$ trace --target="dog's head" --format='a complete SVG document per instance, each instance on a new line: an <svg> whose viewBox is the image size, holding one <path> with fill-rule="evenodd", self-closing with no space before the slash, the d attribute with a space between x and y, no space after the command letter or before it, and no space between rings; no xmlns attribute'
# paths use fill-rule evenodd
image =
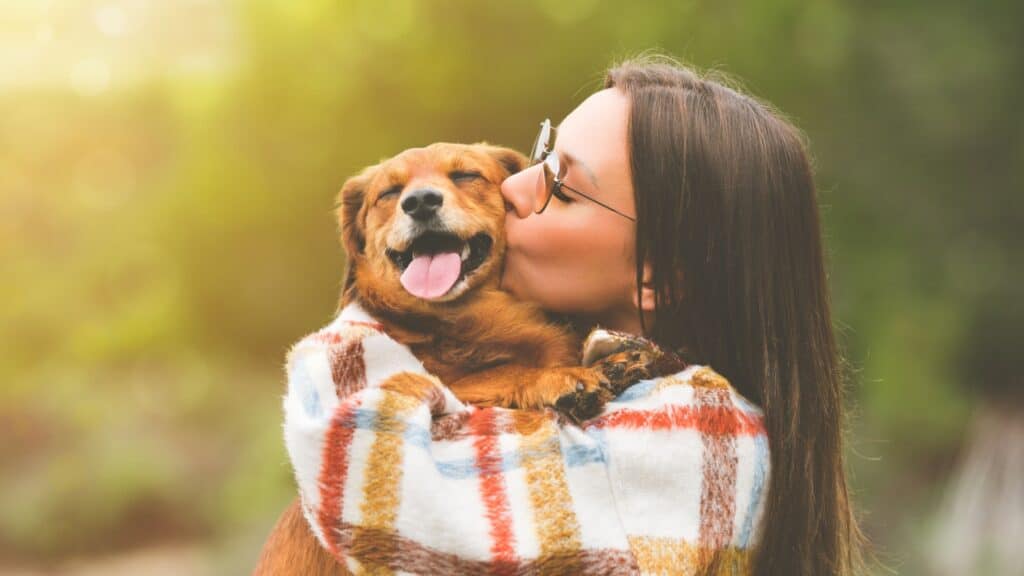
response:
<svg viewBox="0 0 1024 576"><path fill-rule="evenodd" d="M504 221L505 205L499 186L506 176L525 168L527 158L514 150L485 144L472 145L437 143L423 148L409 149L392 158L367 168L346 182L340 192L338 213L343 241L349 260L344 290L344 301L357 294L396 309L426 311L439 303L450 302L479 286L497 283L505 247Z"/></svg>

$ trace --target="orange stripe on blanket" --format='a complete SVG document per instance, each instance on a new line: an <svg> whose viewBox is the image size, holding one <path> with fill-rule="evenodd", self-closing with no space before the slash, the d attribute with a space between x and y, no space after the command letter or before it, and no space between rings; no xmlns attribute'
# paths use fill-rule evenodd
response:
<svg viewBox="0 0 1024 576"><path fill-rule="evenodd" d="M479 470L480 491L490 528L492 558L498 562L497 569L492 573L503 575L514 575L516 571L515 537L512 528L513 523L510 511L510 504L505 488L505 480L502 470L502 456L498 440L499 428L497 421L498 411L492 408L481 408L473 413L469 419L468 426L472 434L476 465Z"/></svg>
<svg viewBox="0 0 1024 576"><path fill-rule="evenodd" d="M751 567L751 551L729 546L712 550L677 538L638 536L629 536L628 539L631 550L642 572L652 574L697 574L713 568L706 576L749 574Z"/></svg>
<svg viewBox="0 0 1024 576"><path fill-rule="evenodd" d="M416 390L415 380L426 381L422 376L406 373L400 373L381 383L383 396L377 407L377 421L374 433L374 441L370 449L365 469L363 499L360 509L362 520L361 530L393 530L401 499L400 491L403 474L403 435L406 424L397 416L423 404L419 397L393 391L395 389ZM392 574L391 570L385 565L364 566L366 574ZM379 550L386 557L394 555L398 550Z"/></svg>
<svg viewBox="0 0 1024 576"><path fill-rule="evenodd" d="M573 564L572 558L582 547L580 529L564 472L564 464L555 422L544 412L514 411L515 428L523 435L520 441L520 450L534 516L542 564L545 557L561 559L558 563L552 562L552 573L574 574L580 572L580 566Z"/></svg>
<svg viewBox="0 0 1024 576"><path fill-rule="evenodd" d="M390 377L378 386L382 389L423 400L429 400L427 404L435 404L444 400L440 388L441 384L432 377L410 372L401 372Z"/></svg>
<svg viewBox="0 0 1024 576"><path fill-rule="evenodd" d="M722 376L706 366L694 371L688 380L675 375L666 376L659 378L658 382L653 391L656 393L678 386L689 386L695 390L699 390L704 388L721 389L728 389L730 386L729 382Z"/></svg>
<svg viewBox="0 0 1024 576"><path fill-rule="evenodd" d="M361 508L363 523L367 528L392 529L396 518L400 501L400 487L403 471L403 453L405 422L397 416L423 404L419 398L389 390L396 387L395 381L406 381L396 385L401 390L414 385L408 380L422 380L422 377L406 373L401 373L390 378L381 385L383 397L377 407L377 420L373 445L370 449L366 467L364 485L364 498Z"/></svg>
<svg viewBox="0 0 1024 576"><path fill-rule="evenodd" d="M631 428L649 430L695 429L707 435L753 436L766 433L761 417L727 406L684 406L671 405L652 410L641 410L625 409L616 411L588 422L586 427L609 428Z"/></svg>
<svg viewBox="0 0 1024 576"><path fill-rule="evenodd" d="M695 371L691 377L691 383L696 388L705 388L728 389L730 385L727 379L708 367L704 367Z"/></svg>
<svg viewBox="0 0 1024 576"><path fill-rule="evenodd" d="M700 566L701 557L699 547L677 538L638 536L628 536L629 546L642 572L649 574L697 574Z"/></svg>

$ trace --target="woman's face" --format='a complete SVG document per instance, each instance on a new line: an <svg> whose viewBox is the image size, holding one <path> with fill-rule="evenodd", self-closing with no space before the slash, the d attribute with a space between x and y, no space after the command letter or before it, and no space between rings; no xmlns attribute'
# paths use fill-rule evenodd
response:
<svg viewBox="0 0 1024 576"><path fill-rule="evenodd" d="M543 181L543 166L536 165L507 178L502 185L502 193L510 207L506 219L508 249L502 283L503 288L520 298L536 302L549 311L575 315L606 327L634 332L639 324L635 302L635 223L567 189L562 189L571 201L567 202L553 196L542 214L534 214L536 191ZM618 89L608 88L591 95L566 117L558 127L554 149L565 166L565 184L630 216L636 214L630 172L627 138L629 98Z"/></svg>

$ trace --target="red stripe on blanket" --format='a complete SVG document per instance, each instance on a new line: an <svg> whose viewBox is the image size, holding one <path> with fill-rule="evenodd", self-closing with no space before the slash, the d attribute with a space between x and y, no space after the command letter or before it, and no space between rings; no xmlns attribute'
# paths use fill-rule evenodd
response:
<svg viewBox="0 0 1024 576"><path fill-rule="evenodd" d="M585 428L629 428L651 430L695 429L704 434L715 436L727 435L740 436L753 436L766 433L763 422L759 416L749 414L736 408L725 406L680 406L671 405L652 410L619 410L599 417L585 424Z"/></svg>
<svg viewBox="0 0 1024 576"><path fill-rule="evenodd" d="M383 325L377 322L349 320L345 322L350 325L357 326L367 327L372 328L379 331L383 331Z"/></svg>
<svg viewBox="0 0 1024 576"><path fill-rule="evenodd" d="M326 329L321 330L321 331L314 333L306 338L313 341L330 345L340 343L343 339L343 335L337 332Z"/></svg>
<svg viewBox="0 0 1024 576"><path fill-rule="evenodd" d="M335 554L339 554L336 539L331 536L342 517L343 492L348 470L349 448L356 429L354 421L355 413L360 403L358 399L353 399L353 401L341 404L333 417L324 438L323 463L318 480L319 486L320 506L317 516L317 521L327 541L330 551Z"/></svg>
<svg viewBox="0 0 1024 576"><path fill-rule="evenodd" d="M735 509L736 485L738 460L735 434L703 433L701 438L704 449L702 460L702 471L703 477L700 507L700 518L699 537L702 550L718 550L726 548L732 539ZM702 407L699 411L705 419L697 425L699 429L716 431L729 428L730 418L719 414L739 412L733 407L729 392L724 388L696 387L694 400Z"/></svg>
<svg viewBox="0 0 1024 576"><path fill-rule="evenodd" d="M482 408L471 415L468 422L469 428L474 437L473 444L475 451L476 465L479 469L480 492L485 505L487 518L490 524L490 535L492 539L491 553L493 559L497 561L493 573L502 575L515 573L516 563L516 555L514 550L515 540L512 528L512 520L509 509L510 506L504 485L504 477L502 471L502 459L498 439L499 427L496 423L496 410L488 408Z"/></svg>

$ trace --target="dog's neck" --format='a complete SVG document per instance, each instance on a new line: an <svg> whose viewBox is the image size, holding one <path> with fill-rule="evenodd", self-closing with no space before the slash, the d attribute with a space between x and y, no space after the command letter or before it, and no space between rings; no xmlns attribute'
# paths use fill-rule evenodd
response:
<svg viewBox="0 0 1024 576"><path fill-rule="evenodd" d="M528 366L545 367L572 364L579 351L579 339L572 332L549 321L540 308L533 304L519 300L491 284L478 286L451 302L431 305L409 306L408 301L397 301L393 296L356 282L341 300L346 305L356 304L378 324L389 337L406 346L423 362L426 369L444 382L454 382L464 376L489 367L512 363Z"/></svg>
<svg viewBox="0 0 1024 576"><path fill-rule="evenodd" d="M359 290L357 286L345 292L342 299L342 307L355 303L382 324L398 340L406 344L422 343L439 339L447 339L461 341L472 337L477 324L493 322L493 318L481 313L481 306L495 298L512 300L507 294L494 288L481 286L463 295L456 301L413 309L405 304L395 302L387 295L371 290Z"/></svg>

